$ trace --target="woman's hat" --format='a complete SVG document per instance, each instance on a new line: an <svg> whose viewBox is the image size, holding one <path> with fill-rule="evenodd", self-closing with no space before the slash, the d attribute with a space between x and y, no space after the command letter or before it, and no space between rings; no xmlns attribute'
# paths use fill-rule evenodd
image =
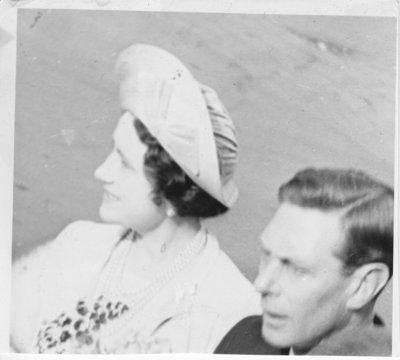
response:
<svg viewBox="0 0 400 360"><path fill-rule="evenodd" d="M149 131L195 183L227 207L231 207L238 197L238 191L232 179L234 165L237 160L237 147L236 134L232 121L217 95L212 89L198 83L183 64L176 57L164 50L150 45L135 44L124 50L120 55L116 64L116 71L120 79L120 104L122 109L130 112L144 123Z"/></svg>

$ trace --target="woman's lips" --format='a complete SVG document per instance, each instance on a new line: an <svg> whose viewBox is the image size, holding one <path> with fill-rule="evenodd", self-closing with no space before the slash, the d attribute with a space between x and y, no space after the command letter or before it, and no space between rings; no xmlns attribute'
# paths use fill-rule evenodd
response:
<svg viewBox="0 0 400 360"><path fill-rule="evenodd" d="M118 197L106 189L104 189L103 198L108 201L114 201L119 199Z"/></svg>

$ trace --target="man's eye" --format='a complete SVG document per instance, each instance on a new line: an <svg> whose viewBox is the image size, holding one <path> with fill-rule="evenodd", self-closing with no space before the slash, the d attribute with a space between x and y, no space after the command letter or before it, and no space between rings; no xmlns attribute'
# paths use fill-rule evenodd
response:
<svg viewBox="0 0 400 360"><path fill-rule="evenodd" d="M299 266L288 260L284 259L282 261L282 266L291 272L297 274L305 274L307 270Z"/></svg>
<svg viewBox="0 0 400 360"><path fill-rule="evenodd" d="M294 264L292 264L292 268L293 272L295 272L297 274L304 275L308 273L308 271L304 268L301 267Z"/></svg>

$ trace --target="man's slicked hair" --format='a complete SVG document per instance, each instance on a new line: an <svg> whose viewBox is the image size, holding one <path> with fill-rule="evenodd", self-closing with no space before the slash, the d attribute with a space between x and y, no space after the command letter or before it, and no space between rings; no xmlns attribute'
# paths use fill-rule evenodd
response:
<svg viewBox="0 0 400 360"><path fill-rule="evenodd" d="M281 186L279 190L279 199L281 203L290 203L301 207L317 209L327 212L339 211L345 236L345 244L339 256L343 262L345 270L351 271L367 263L379 262L387 265L391 275L393 270L393 228L394 194L393 189L363 172L350 169L319 169L309 168L298 172L291 180Z"/></svg>

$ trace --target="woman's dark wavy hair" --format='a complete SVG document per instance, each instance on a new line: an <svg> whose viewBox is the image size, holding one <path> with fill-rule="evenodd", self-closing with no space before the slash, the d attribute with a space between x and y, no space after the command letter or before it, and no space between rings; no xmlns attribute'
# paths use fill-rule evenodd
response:
<svg viewBox="0 0 400 360"><path fill-rule="evenodd" d="M350 169L317 169L309 168L299 172L289 181L281 186L279 190L279 199L281 203L286 202L306 208L314 208L323 211L340 211L341 221L345 236L345 244L338 255L344 264L344 268L348 273L367 263L378 262L387 264L391 276L393 269L393 228L394 192L392 188L369 176L363 172Z"/></svg>
<svg viewBox="0 0 400 360"><path fill-rule="evenodd" d="M144 166L146 175L153 186L153 200L157 205L161 205L165 199L173 206L177 215L183 217L196 217L205 218L217 216L226 212L228 208L210 195L193 182L190 178L162 147L154 136L153 137L147 128L139 119L134 119L134 126L140 139L148 148L144 156Z"/></svg>

